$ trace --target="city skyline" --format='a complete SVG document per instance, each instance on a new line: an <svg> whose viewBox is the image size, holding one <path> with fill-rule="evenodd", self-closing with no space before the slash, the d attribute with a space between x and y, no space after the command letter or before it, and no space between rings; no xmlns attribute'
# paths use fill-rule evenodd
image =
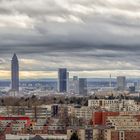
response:
<svg viewBox="0 0 140 140"><path fill-rule="evenodd" d="M0 2L0 55L1 53L0 62L0 79L10 79L10 61L14 51L19 57L19 63L21 64L20 71L20 75L21 79L38 78L57 78L57 69L63 67L67 68L71 73L70 77L77 75L80 77L108 77L111 73L113 77L117 77L119 75L124 75L127 77L140 77L140 67L139 63L140 55L140 27L139 22L140 16L139 12L140 4L138 0L125 0L121 1L113 0L105 0L107 1L99 0L94 1L92 0L79 0L75 1L71 0L63 0L55 1L57 0L48 1L38 0L34 1L22 0L21 1L15 0L10 1L6 0Z"/></svg>
<svg viewBox="0 0 140 140"><path fill-rule="evenodd" d="M93 140L140 140L140 55L140 0L49 0L0 0L0 140Z"/></svg>
<svg viewBox="0 0 140 140"><path fill-rule="evenodd" d="M70 73L69 74L70 76L69 77L71 78L76 75L79 77L84 78L110 78L110 74L112 74L112 78L117 78L117 76L126 76L128 78L140 78L140 74L138 74L139 70L122 70L106 71L107 70L100 71L94 70L96 71L78 71L80 70L75 71L68 69ZM24 79L48 79L46 78L50 79L53 78L57 79L58 77L58 69L60 69L64 67L59 67L50 71L35 71L27 70L29 71L21 70L21 68L19 68L19 76L21 80ZM2 75L0 74L1 81L2 80L7 80L5 79L10 80L11 78L11 70L7 71L7 70L0 70L1 71L2 71ZM20 62L24 60L23 59L20 59L18 60L21 65L22 63ZM10 66L9 63L8 65ZM135 74L132 73L134 72ZM22 65L21 66L22 68ZM97 74L98 73L100 74Z"/></svg>

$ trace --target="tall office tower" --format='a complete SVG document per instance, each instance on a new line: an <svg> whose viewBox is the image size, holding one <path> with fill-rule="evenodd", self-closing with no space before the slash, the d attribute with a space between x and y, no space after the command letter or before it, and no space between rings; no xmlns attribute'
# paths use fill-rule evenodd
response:
<svg viewBox="0 0 140 140"><path fill-rule="evenodd" d="M78 76L73 76L73 92L77 94L79 93L79 85Z"/></svg>
<svg viewBox="0 0 140 140"><path fill-rule="evenodd" d="M12 85L11 90L14 91L18 92L19 90L19 68L18 59L16 55L17 54L14 54L11 61L11 75Z"/></svg>
<svg viewBox="0 0 140 140"><path fill-rule="evenodd" d="M61 92L67 92L67 69L65 68L59 68L58 73L58 91Z"/></svg>
<svg viewBox="0 0 140 140"><path fill-rule="evenodd" d="M87 79L85 78L79 78L79 94L82 95L87 95Z"/></svg>
<svg viewBox="0 0 140 140"><path fill-rule="evenodd" d="M117 79L117 90L119 90L124 91L126 87L126 77L124 76L118 76Z"/></svg>
<svg viewBox="0 0 140 140"><path fill-rule="evenodd" d="M69 93L69 72L67 72L67 93Z"/></svg>

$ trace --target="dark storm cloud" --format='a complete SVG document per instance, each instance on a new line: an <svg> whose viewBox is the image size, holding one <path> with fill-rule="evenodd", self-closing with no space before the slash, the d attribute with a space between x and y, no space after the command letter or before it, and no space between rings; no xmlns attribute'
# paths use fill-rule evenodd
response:
<svg viewBox="0 0 140 140"><path fill-rule="evenodd" d="M121 1L115 0L75 0L12 0L0 0L0 51L1 57L5 60L2 64L1 69L9 69L8 63L6 60L11 60L12 53L16 52L19 56L21 60L21 70L39 71L40 70L55 70L59 67L67 67L71 70L75 71L107 70L113 70L140 69L139 63L140 55L140 6L140 2L137 0L125 0ZM31 67L25 67L25 65L31 65Z"/></svg>

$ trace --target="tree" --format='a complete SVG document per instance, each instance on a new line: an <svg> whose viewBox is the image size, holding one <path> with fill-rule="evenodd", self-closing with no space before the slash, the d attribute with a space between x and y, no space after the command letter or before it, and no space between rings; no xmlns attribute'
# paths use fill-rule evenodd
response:
<svg viewBox="0 0 140 140"><path fill-rule="evenodd" d="M103 130L100 130L100 132L94 136L94 139L97 140L105 140Z"/></svg>
<svg viewBox="0 0 140 140"><path fill-rule="evenodd" d="M57 100L55 96L53 99L53 103L56 103Z"/></svg>
<svg viewBox="0 0 140 140"><path fill-rule="evenodd" d="M60 104L64 104L64 103L60 98L59 103Z"/></svg>
<svg viewBox="0 0 140 140"><path fill-rule="evenodd" d="M3 107L5 105L4 100L5 99L1 99L1 103Z"/></svg>
<svg viewBox="0 0 140 140"><path fill-rule="evenodd" d="M84 106L88 106L88 101L87 99L84 103Z"/></svg>
<svg viewBox="0 0 140 140"><path fill-rule="evenodd" d="M95 99L97 99L95 100L99 99L96 95L94 98Z"/></svg>
<svg viewBox="0 0 140 140"><path fill-rule="evenodd" d="M65 103L68 104L69 104L69 99L67 98L65 98Z"/></svg>
<svg viewBox="0 0 140 140"><path fill-rule="evenodd" d="M74 102L71 98L70 103L71 104L75 103Z"/></svg>
<svg viewBox="0 0 140 140"><path fill-rule="evenodd" d="M70 140L79 140L78 136L76 132L74 132L71 136Z"/></svg>

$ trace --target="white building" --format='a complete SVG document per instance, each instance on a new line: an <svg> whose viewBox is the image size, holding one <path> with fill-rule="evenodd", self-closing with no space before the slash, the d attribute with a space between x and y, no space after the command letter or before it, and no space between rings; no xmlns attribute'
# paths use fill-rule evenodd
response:
<svg viewBox="0 0 140 140"><path fill-rule="evenodd" d="M37 136L37 135L22 134L15 135L13 134L6 134L6 140L33 140L31 139ZM41 134L38 136L44 138L42 139L53 140L67 140L67 135L62 134L64 135L61 134L59 136L58 134L54 135L45 135Z"/></svg>
<svg viewBox="0 0 140 140"><path fill-rule="evenodd" d="M140 105L139 105L133 100L124 100L126 99L122 100L116 99L112 100L100 99L91 99L93 100L88 100L88 106L91 107L91 106L95 108L99 108L108 110L109 111L140 111Z"/></svg>

